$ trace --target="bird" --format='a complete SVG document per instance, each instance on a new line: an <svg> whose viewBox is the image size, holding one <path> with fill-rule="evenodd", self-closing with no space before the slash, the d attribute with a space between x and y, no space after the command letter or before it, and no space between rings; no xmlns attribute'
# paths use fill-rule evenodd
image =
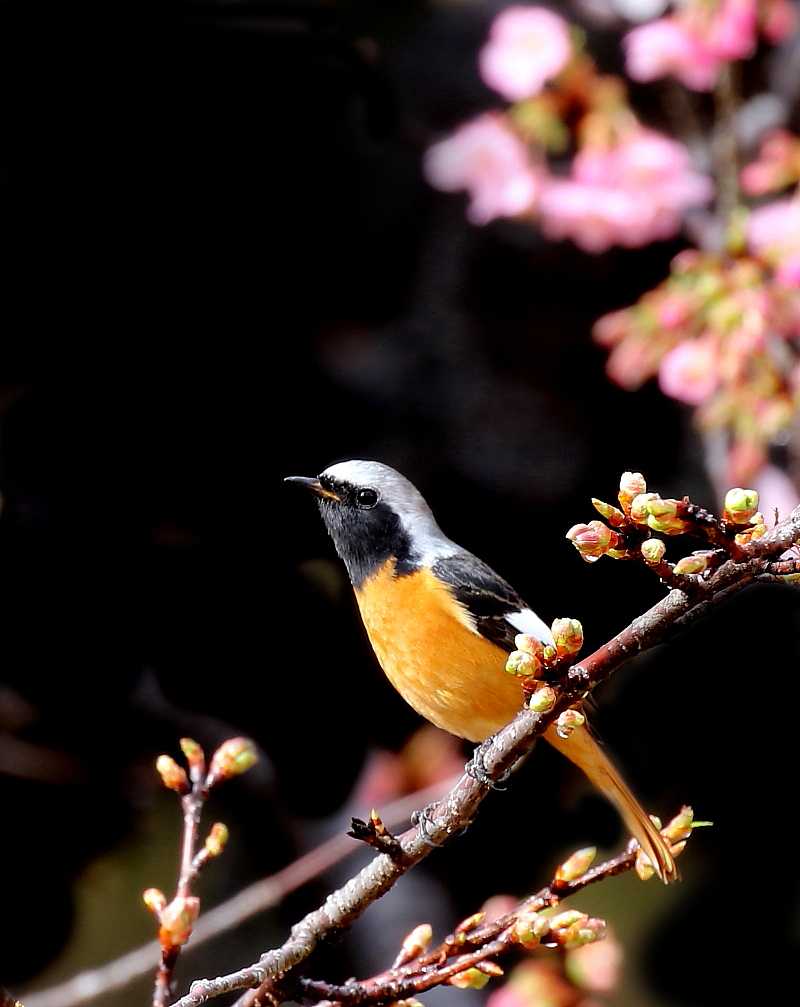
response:
<svg viewBox="0 0 800 1007"><path fill-rule="evenodd" d="M322 520L348 573L366 632L381 668L393 686L415 711L439 728L471 742L483 742L510 721L523 705L519 681L503 671L517 633L530 634L545 644L553 643L550 629L513 588L486 563L445 536L423 496L409 480L390 466L376 461L350 460L330 465L316 477L288 476L285 481L306 487L316 496ZM563 739L552 725L543 737L587 775L592 784L614 805L662 881L670 883L679 877L671 850L586 722Z"/></svg>

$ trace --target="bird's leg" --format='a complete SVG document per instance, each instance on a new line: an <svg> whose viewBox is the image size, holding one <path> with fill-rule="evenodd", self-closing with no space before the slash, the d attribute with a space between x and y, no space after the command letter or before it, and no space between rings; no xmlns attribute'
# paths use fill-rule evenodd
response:
<svg viewBox="0 0 800 1007"><path fill-rule="evenodd" d="M510 776L510 770L506 771L496 779L490 774L485 765L485 755L491 747L494 739L494 734L483 741L475 750L472 757L465 766L465 773L487 788L495 790L503 790L508 789L500 785L507 781Z"/></svg>

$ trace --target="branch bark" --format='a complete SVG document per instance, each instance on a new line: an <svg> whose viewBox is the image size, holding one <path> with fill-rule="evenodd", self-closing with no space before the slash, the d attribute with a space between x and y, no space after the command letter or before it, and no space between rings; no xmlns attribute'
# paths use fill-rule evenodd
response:
<svg viewBox="0 0 800 1007"><path fill-rule="evenodd" d="M480 747L481 760L487 781L498 781L528 756L536 741L566 708L579 701L629 659L658 642L700 608L705 612L710 606L753 583L767 569L765 560L780 554L800 539L800 507L762 538L742 548L742 559L727 561L689 593L675 589L606 644L568 670L561 682L556 684L557 702L549 712L540 714L524 708L513 721ZM351 925L369 906L388 891L405 872L425 858L435 844L443 844L469 825L491 786L466 773L446 796L428 811L427 839L415 828L400 836L403 858L380 855L293 927L283 946L265 952L258 962L225 976L194 982L188 994L176 1001L174 1007L199 1007L213 998L229 992L268 985L300 964L330 935Z"/></svg>

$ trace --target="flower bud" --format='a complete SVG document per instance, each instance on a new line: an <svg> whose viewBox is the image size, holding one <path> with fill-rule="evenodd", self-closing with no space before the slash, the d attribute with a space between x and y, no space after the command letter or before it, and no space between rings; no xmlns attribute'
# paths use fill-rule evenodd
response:
<svg viewBox="0 0 800 1007"><path fill-rule="evenodd" d="M216 857L221 854L229 838L229 831L225 823L217 822L212 827L205 841L204 845L209 857Z"/></svg>
<svg viewBox="0 0 800 1007"><path fill-rule="evenodd" d="M575 852L559 866L555 874L555 880L562 882L571 882L584 875L595 859L597 852L596 847L586 847Z"/></svg>
<svg viewBox="0 0 800 1007"><path fill-rule="evenodd" d="M748 524L758 510L759 498L757 491L750 489L735 488L728 491L724 503L724 517L729 521L735 524Z"/></svg>
<svg viewBox="0 0 800 1007"><path fill-rule="evenodd" d="M433 934L431 924L425 923L417 926L404 938L401 948L401 952L405 961L408 961L416 957L425 951L431 942Z"/></svg>
<svg viewBox="0 0 800 1007"><path fill-rule="evenodd" d="M637 853L635 863L635 870L638 877L643 881L649 881L655 874L655 870L646 854L640 849Z"/></svg>
<svg viewBox="0 0 800 1007"><path fill-rule="evenodd" d="M182 795L188 793L189 789L189 783L187 775L185 771L176 761L166 754L162 754L156 761L156 769L160 776L165 787Z"/></svg>
<svg viewBox="0 0 800 1007"><path fill-rule="evenodd" d="M224 742L213 754L209 770L209 786L243 773L253 766L257 760L257 754L254 742L244 737L235 737Z"/></svg>
<svg viewBox="0 0 800 1007"><path fill-rule="evenodd" d="M583 645L584 639L582 625L578 620L569 618L558 618L553 621L551 629L553 638L559 657L566 657L571 656L579 652Z"/></svg>
<svg viewBox="0 0 800 1007"><path fill-rule="evenodd" d="M652 493L643 493L636 496L631 503L630 508L630 518L638 524L646 524L648 514L647 507L650 501L659 499L658 494Z"/></svg>
<svg viewBox="0 0 800 1007"><path fill-rule="evenodd" d="M630 510L634 498L642 494L646 493L646 482L642 474L637 472L624 472L621 477L620 482L618 498L623 509L627 514Z"/></svg>
<svg viewBox="0 0 800 1007"><path fill-rule="evenodd" d="M576 923L563 934L562 945L566 950L571 950L588 945L604 938L607 932L607 926L604 920L594 918L589 918L584 921Z"/></svg>
<svg viewBox="0 0 800 1007"><path fill-rule="evenodd" d="M663 499L658 497L648 501L646 505L647 519L647 524L652 530L663 534L672 535L682 534L687 530L688 524L678 517L679 501L672 499Z"/></svg>
<svg viewBox="0 0 800 1007"><path fill-rule="evenodd" d="M592 498L592 503L595 509L614 527L619 527L625 522L625 514L617 508L607 503L596 498Z"/></svg>
<svg viewBox="0 0 800 1007"><path fill-rule="evenodd" d="M451 977L448 981L449 984L460 989L474 989L479 990L484 988L489 981L490 976L475 967L471 967Z"/></svg>
<svg viewBox="0 0 800 1007"><path fill-rule="evenodd" d="M706 552L698 552L681 559L674 566L674 573L680 575L702 574L709 566L710 554Z"/></svg>
<svg viewBox="0 0 800 1007"><path fill-rule="evenodd" d="M143 900L145 905L154 915L158 916L162 911L166 905L166 897L162 891L156 888L149 888L143 892Z"/></svg>
<svg viewBox="0 0 800 1007"><path fill-rule="evenodd" d="M507 673L516 677L525 678L534 677L542 671L542 663L537 657L519 650L515 650L508 656L505 668Z"/></svg>
<svg viewBox="0 0 800 1007"><path fill-rule="evenodd" d="M644 541L641 545L641 553L646 562L653 564L658 564L663 560L666 552L666 545L661 539L651 538Z"/></svg>
<svg viewBox="0 0 800 1007"><path fill-rule="evenodd" d="M205 756L202 748L195 740L188 738L182 738L180 741L180 747L190 767L190 771L197 770L201 776L205 769Z"/></svg>
<svg viewBox="0 0 800 1007"><path fill-rule="evenodd" d="M552 645L549 644L544 647L542 656L545 663L548 664L555 662L558 657L557 649Z"/></svg>
<svg viewBox="0 0 800 1007"><path fill-rule="evenodd" d="M533 950L538 946L542 938L549 932L551 924L549 919L539 913L528 910L523 910L518 915L512 931L512 939L527 950Z"/></svg>
<svg viewBox="0 0 800 1007"><path fill-rule="evenodd" d="M516 649L537 658L541 660L543 656L544 644L536 637L530 634L525 634L521 633L516 635L514 641Z"/></svg>
<svg viewBox="0 0 800 1007"><path fill-rule="evenodd" d="M562 712L559 716L556 723L556 732L561 739L567 740L575 730L581 727L585 724L585 716L579 710L573 709L569 709Z"/></svg>
<svg viewBox="0 0 800 1007"><path fill-rule="evenodd" d="M550 918L550 931L568 930L573 924L588 922L588 915L578 910L573 909L566 910Z"/></svg>
<svg viewBox="0 0 800 1007"><path fill-rule="evenodd" d="M683 806L678 814L671 820L663 831L663 835L671 842L678 842L689 837L691 833L693 821L693 809L689 806Z"/></svg>
<svg viewBox="0 0 800 1007"><path fill-rule="evenodd" d="M159 933L159 939L163 947L180 947L187 942L191 934L193 926L199 915L200 901L198 897L192 896L187 897L177 896L163 910L160 917L161 927Z"/></svg>
<svg viewBox="0 0 800 1007"><path fill-rule="evenodd" d="M484 921L486 914L484 911L479 911L462 920L455 929L456 934L466 933L474 929Z"/></svg>
<svg viewBox="0 0 800 1007"><path fill-rule="evenodd" d="M612 548L616 547L619 542L619 536L613 531L600 521L593 521L588 524L578 524L573 526L566 535L567 539L571 541L583 559L591 562L599 558Z"/></svg>
<svg viewBox="0 0 800 1007"><path fill-rule="evenodd" d="M528 704L528 708L534 712L539 714L549 712L555 706L556 700L556 693L551 687L544 685L536 690L530 697Z"/></svg>

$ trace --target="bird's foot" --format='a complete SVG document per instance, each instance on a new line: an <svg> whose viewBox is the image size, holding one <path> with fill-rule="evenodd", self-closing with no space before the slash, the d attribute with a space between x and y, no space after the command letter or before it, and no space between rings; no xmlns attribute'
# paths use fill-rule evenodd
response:
<svg viewBox="0 0 800 1007"><path fill-rule="evenodd" d="M432 816L432 813L438 805L438 802L434 802L411 814L411 823L416 826L418 830L420 838L426 845L433 848L437 848L443 845L443 840L435 839L434 837L435 833L439 832L439 828Z"/></svg>
<svg viewBox="0 0 800 1007"><path fill-rule="evenodd" d="M494 736L490 736L476 748L471 759L465 766L465 773L487 788L500 791L508 789L502 786L510 777L510 771L505 771L502 775L495 779L486 768L485 761L485 756L492 744Z"/></svg>

